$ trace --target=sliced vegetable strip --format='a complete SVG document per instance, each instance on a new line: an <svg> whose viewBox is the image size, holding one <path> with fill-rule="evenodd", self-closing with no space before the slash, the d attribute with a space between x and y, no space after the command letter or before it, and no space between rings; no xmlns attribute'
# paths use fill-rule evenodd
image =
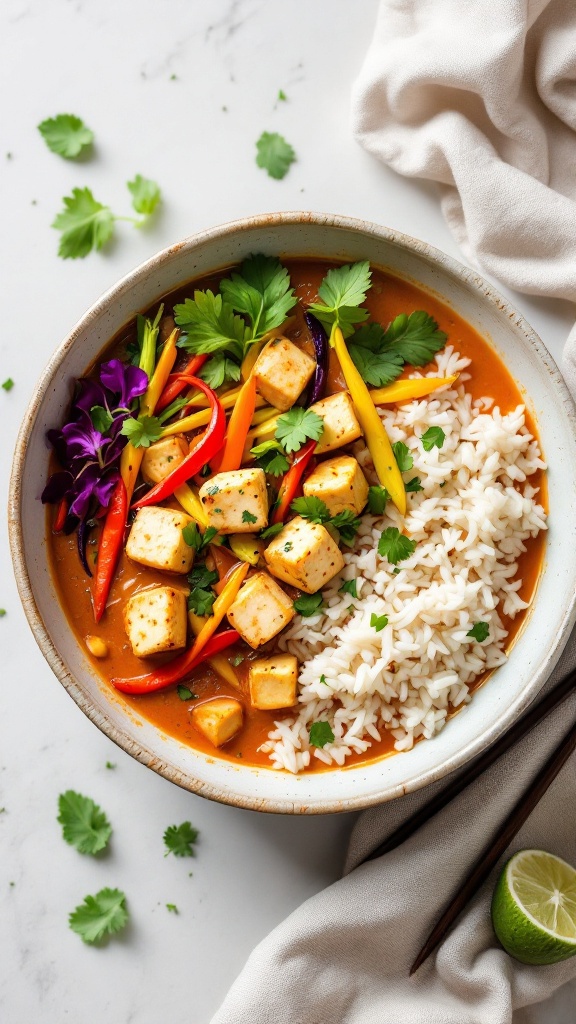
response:
<svg viewBox="0 0 576 1024"><path fill-rule="evenodd" d="M406 494L403 480L395 459L390 442L368 389L348 351L341 329L335 325L331 333L331 343L334 347L361 426L381 485L386 488L392 500L402 515L406 514Z"/></svg>
<svg viewBox="0 0 576 1024"><path fill-rule="evenodd" d="M196 521L198 525L204 529L208 526L208 521L199 497L193 488L184 483L174 490L174 496L187 513Z"/></svg>
<svg viewBox="0 0 576 1024"><path fill-rule="evenodd" d="M62 531L64 527L68 512L68 502L64 497L58 505L53 524L53 531L57 533Z"/></svg>
<svg viewBox="0 0 576 1024"><path fill-rule="evenodd" d="M198 372L209 357L207 354L205 355L194 355L190 357L185 365L180 372L170 375L162 392L156 406L158 413L168 406L182 391L186 386L186 382L185 378L188 376L196 376Z"/></svg>
<svg viewBox="0 0 576 1024"><path fill-rule="evenodd" d="M196 655L202 650L219 625L234 601L250 567L248 563L242 563L232 573L221 593L215 600L212 610L212 614L208 618L197 637L191 650Z"/></svg>
<svg viewBox="0 0 576 1024"><path fill-rule="evenodd" d="M309 407L323 398L327 380L329 349L327 336L322 324L309 312L305 312L304 318L311 334L315 352L316 364L309 397L306 403Z"/></svg>
<svg viewBox="0 0 576 1024"><path fill-rule="evenodd" d="M121 477L117 483L112 495L102 530L98 551L98 556L93 594L93 604L95 619L98 623L104 612L120 554L122 550L124 533L128 509L128 498L124 482Z"/></svg>
<svg viewBox="0 0 576 1024"><path fill-rule="evenodd" d="M242 689L237 675L232 666L225 656L221 654L214 654L207 659L209 664L214 671L236 689ZM199 616L190 611L188 616L192 630L197 636L208 619L204 616Z"/></svg>
<svg viewBox="0 0 576 1024"><path fill-rule="evenodd" d="M405 401L412 399L423 397L442 387L452 384L458 379L459 373L446 378L437 378L429 377L400 380L386 387L370 390L371 399L375 405L380 405Z"/></svg>
<svg viewBox="0 0 576 1024"><path fill-rule="evenodd" d="M159 691L177 683L186 677L198 665L238 641L239 635L235 629L228 629L213 637L208 641L200 652L193 654L194 648L177 657L166 666L146 675L129 679L125 678L113 678L111 682L117 690L128 694L141 695Z"/></svg>
<svg viewBox="0 0 576 1024"><path fill-rule="evenodd" d="M208 398L212 407L211 417L207 429L195 446L185 458L171 473L151 489L146 495L133 505L133 509L143 507L163 501L174 493L175 489L197 473L214 457L220 449L224 439L226 423L225 411L214 391L199 378L187 377L186 382L204 392Z"/></svg>
<svg viewBox="0 0 576 1024"><path fill-rule="evenodd" d="M298 452L290 468L284 477L279 491L278 502L271 519L272 524L283 522L292 502L296 496L304 473L312 458L317 444L316 439L310 439Z"/></svg>
<svg viewBox="0 0 576 1024"><path fill-rule="evenodd" d="M256 379L254 375L250 375L242 388L234 406L227 429L225 447L219 467L219 473L238 469L241 465L245 442L247 437L255 410L256 396Z"/></svg>

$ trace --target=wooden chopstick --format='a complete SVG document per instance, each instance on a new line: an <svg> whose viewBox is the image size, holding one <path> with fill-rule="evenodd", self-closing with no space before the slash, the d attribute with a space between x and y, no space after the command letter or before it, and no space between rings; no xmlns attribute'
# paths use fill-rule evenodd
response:
<svg viewBox="0 0 576 1024"><path fill-rule="evenodd" d="M424 945L418 954L410 970L410 975L414 974L445 937L449 929L468 902L488 876L498 860L544 794L576 746L576 726L572 726L546 763L516 804L501 828L495 842L486 847L472 868L461 887L429 935Z"/></svg>
<svg viewBox="0 0 576 1024"><path fill-rule="evenodd" d="M485 752L427 803L404 822L377 847L359 863L363 863L377 858L401 845L419 828L446 806L469 785L474 781L500 757L519 741L571 694L576 687L576 669L566 675L549 693L536 704Z"/></svg>

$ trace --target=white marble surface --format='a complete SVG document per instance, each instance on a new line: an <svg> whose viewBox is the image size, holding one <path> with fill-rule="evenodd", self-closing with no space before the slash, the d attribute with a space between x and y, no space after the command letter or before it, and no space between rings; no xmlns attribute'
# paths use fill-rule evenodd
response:
<svg viewBox="0 0 576 1024"><path fill-rule="evenodd" d="M301 208L373 218L459 254L441 218L434 188L397 178L356 147L349 130L349 92L372 30L377 0L351 5L348 0L165 0L161 5L147 0L4 0L0 10L0 70L3 96L0 135L2 314L0 378L14 377L14 390L0 393L3 506L16 430L43 364L78 317L111 283L156 250L198 229L251 213ZM0 1015L5 1024L93 1024L157 1024L158 1020L206 1024L255 943L300 902L338 876L352 816L296 820L255 814L210 804L177 789L120 752L85 719L52 676L35 645L19 605L4 534L1 553L0 604L8 613L0 621L3 668L0 696ZM125 182L137 172L157 179L166 201L156 223L140 233L123 224L107 253L65 263L56 256L57 236L49 225L71 187L87 185L117 212L129 212ZM82 857L62 841L56 818L57 795L72 786L100 801L115 827L110 853L101 859ZM85 895L105 885L120 886L128 895L132 923L121 939L100 950L87 947L67 928L67 914ZM48 152L34 127L44 118L63 111L77 113L96 131L96 150L90 162L70 163ZM263 130L283 132L299 157L283 182L270 180L254 163L254 143ZM557 358L572 318L568 304L515 299ZM196 861L163 859L162 833L166 826L190 818L202 832ZM275 102L280 87L289 96L286 103ZM165 910L167 901L178 905L178 916Z"/></svg>

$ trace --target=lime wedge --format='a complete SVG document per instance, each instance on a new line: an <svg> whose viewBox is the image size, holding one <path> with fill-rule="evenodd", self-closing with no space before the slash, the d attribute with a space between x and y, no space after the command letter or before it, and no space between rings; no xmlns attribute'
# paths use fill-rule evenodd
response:
<svg viewBox="0 0 576 1024"><path fill-rule="evenodd" d="M576 955L576 870L557 856L541 850L522 850L515 854L504 867L495 887L491 910L494 929L501 944L510 955L523 963L539 965L556 963Z"/></svg>

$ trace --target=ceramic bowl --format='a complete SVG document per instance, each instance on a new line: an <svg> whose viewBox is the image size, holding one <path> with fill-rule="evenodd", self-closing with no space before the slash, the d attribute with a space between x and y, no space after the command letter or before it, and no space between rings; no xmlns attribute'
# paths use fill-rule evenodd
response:
<svg viewBox="0 0 576 1024"><path fill-rule="evenodd" d="M85 714L108 736L135 758L175 783L205 797L252 809L289 813L323 813L361 808L394 798L438 780L490 745L521 713L538 692L559 656L575 619L576 542L576 426L574 406L559 371L549 353L522 316L474 272L426 244L375 224L335 216L289 213L247 219L199 233L163 251L133 271L96 302L57 349L40 380L22 426L15 451L9 511L12 552L19 592L34 636L54 673ZM342 770L300 776L227 762L184 746L126 708L120 696L112 695L89 663L67 623L52 582L43 538L47 526L38 491L47 471L46 429L60 422L69 400L71 381L84 372L119 329L141 311L186 282L238 262L254 251L287 256L318 256L345 262L364 259L437 295L489 339L518 382L536 418L549 470L550 525L544 566L535 601L508 660L475 694L473 701L432 740L419 743L409 752Z"/></svg>

